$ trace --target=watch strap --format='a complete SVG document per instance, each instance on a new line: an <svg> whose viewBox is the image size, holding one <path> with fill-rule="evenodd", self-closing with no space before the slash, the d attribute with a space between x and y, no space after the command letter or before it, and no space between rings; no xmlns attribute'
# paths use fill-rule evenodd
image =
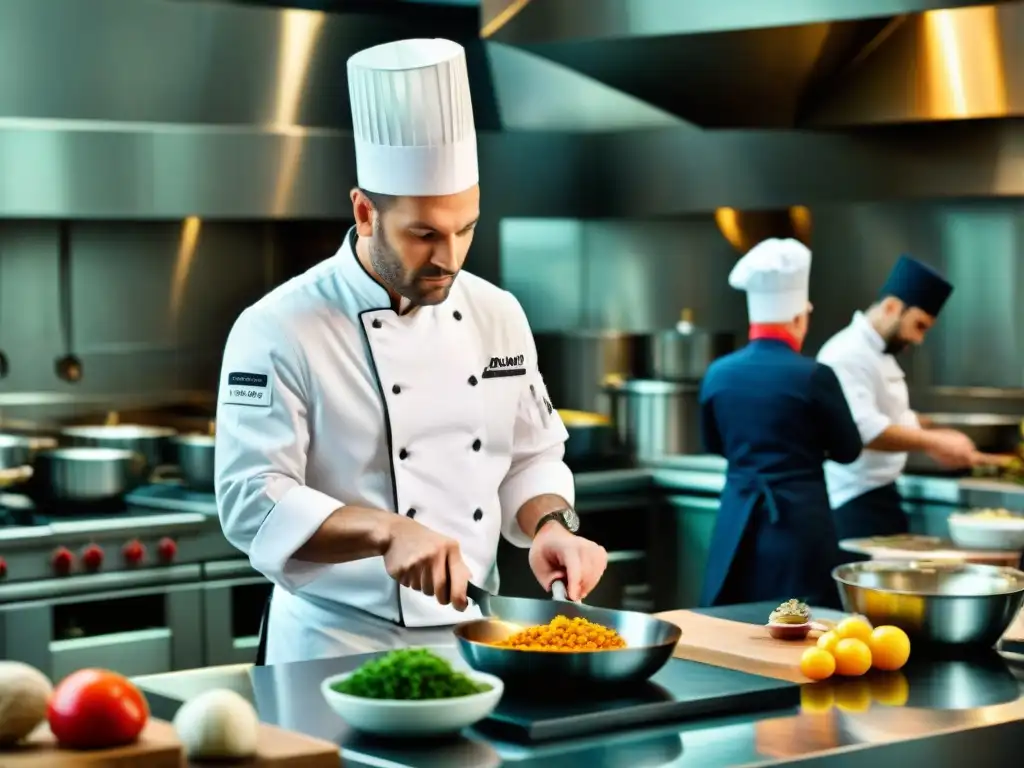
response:
<svg viewBox="0 0 1024 768"><path fill-rule="evenodd" d="M538 522L535 529L534 534L536 536L544 525L551 521L557 522L570 532L574 532L566 520L567 514L573 512L568 508L562 508L548 513L541 517Z"/></svg>

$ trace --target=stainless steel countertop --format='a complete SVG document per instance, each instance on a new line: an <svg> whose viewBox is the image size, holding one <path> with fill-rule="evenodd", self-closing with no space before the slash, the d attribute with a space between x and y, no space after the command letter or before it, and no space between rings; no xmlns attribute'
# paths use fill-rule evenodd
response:
<svg viewBox="0 0 1024 768"><path fill-rule="evenodd" d="M632 469L586 472L575 474L577 494L585 498L603 494L637 492L657 488L669 493L679 492L720 495L725 483L726 461L720 457L707 455L683 455L670 457ZM896 483L905 500L964 507L1000 507L1024 511L1024 485L980 479L904 475Z"/></svg>
<svg viewBox="0 0 1024 768"><path fill-rule="evenodd" d="M842 680L803 687L801 708L694 721L534 745L513 744L492 739L470 728L452 740L437 742L372 741L353 732L327 706L316 687L324 677L353 666L345 657L258 668L245 665L195 670L136 679L147 695L155 716L169 718L184 699L215 687L230 687L253 701L263 720L338 743L347 766L488 768L504 764L527 766L553 765L556 760L566 768L665 766L712 768L777 765L800 761L801 766L825 764L852 768L913 762L934 767L961 765L960 755L970 754L971 765L1002 765L1014 758L1024 733L1024 699L1021 695L1022 658L992 653L982 657L962 660L914 658L904 672L876 678ZM707 612L741 621L761 621L771 606L762 604L711 609ZM438 651L457 660L457 652L449 647Z"/></svg>

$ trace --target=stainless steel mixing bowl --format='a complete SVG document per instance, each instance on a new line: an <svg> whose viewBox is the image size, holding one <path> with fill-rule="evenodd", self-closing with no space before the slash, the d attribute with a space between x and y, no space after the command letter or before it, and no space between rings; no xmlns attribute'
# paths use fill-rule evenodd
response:
<svg viewBox="0 0 1024 768"><path fill-rule="evenodd" d="M969 645L990 647L996 643L1015 618L1024 600L1024 573L1014 568L954 562L872 560L843 564L832 571L845 611L864 615L875 625L885 624L900 626L912 639L928 643Z"/></svg>

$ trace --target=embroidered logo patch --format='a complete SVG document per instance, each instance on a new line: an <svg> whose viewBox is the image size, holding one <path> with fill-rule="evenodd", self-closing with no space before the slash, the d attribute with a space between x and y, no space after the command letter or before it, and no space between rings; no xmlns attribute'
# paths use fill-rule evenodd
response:
<svg viewBox="0 0 1024 768"><path fill-rule="evenodd" d="M526 374L525 361L525 355L520 355L500 357L491 357L482 374L482 378L498 378L514 376L521 376Z"/></svg>

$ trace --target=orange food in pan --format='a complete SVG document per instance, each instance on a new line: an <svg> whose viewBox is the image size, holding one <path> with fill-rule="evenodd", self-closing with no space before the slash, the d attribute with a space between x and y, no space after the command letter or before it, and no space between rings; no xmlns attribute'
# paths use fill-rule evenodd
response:
<svg viewBox="0 0 1024 768"><path fill-rule="evenodd" d="M615 630L590 622L582 618L570 619L564 616L558 616L547 624L526 628L493 645L500 647L520 650L562 652L577 652L621 649L626 647L625 641Z"/></svg>

